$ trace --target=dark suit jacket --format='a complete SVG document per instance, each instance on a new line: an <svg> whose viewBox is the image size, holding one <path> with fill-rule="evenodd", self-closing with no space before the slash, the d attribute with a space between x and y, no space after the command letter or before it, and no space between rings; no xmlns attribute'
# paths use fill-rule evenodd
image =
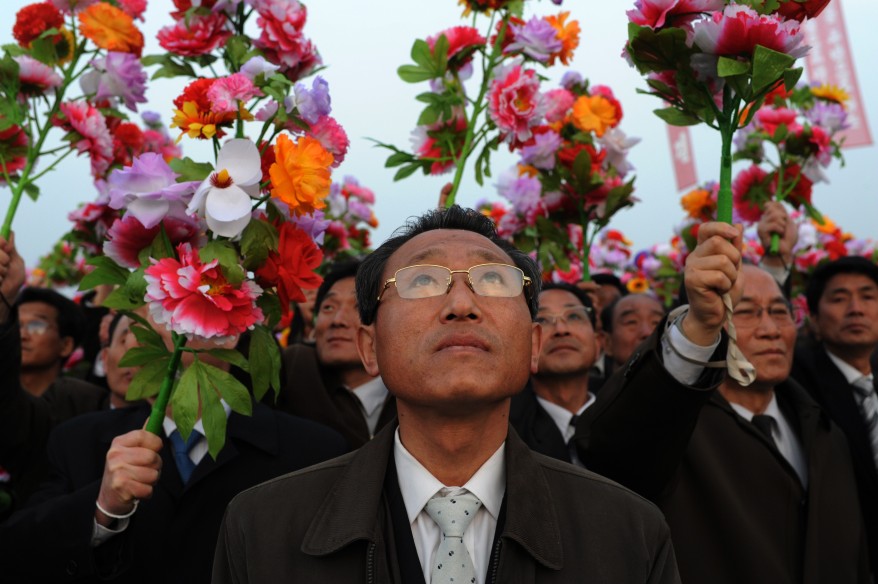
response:
<svg viewBox="0 0 878 584"><path fill-rule="evenodd" d="M566 462L571 462L570 452L562 435L551 417L539 403L529 382L524 390L512 398L510 410L510 423L524 442L535 452Z"/></svg>
<svg viewBox="0 0 878 584"><path fill-rule="evenodd" d="M49 450L52 473L49 481L32 497L26 508L17 512L0 529L0 548L5 566L0 566L4 582L48 582L85 581L118 577L120 582L174 582L189 583L208 582L217 535L226 504L240 491L266 480L344 453L347 445L337 433L310 421L294 418L257 404L252 417L230 414L226 445L215 461L207 454L184 487L167 440L161 452L163 463L161 476L151 499L141 502L126 531L94 549L90 547L95 506L105 462L105 456L113 437L142 427L150 411L146 405L81 416L58 427L50 439Z"/></svg>
<svg viewBox="0 0 878 584"><path fill-rule="evenodd" d="M831 419L844 433L847 439L854 466L863 514L869 540L870 556L873 570L878 570L878 479L868 430L854 396L855 389L849 385L844 375L829 358L822 344L799 345L795 356L792 375L824 409Z"/></svg>
<svg viewBox="0 0 878 584"><path fill-rule="evenodd" d="M327 425L340 433L345 437L352 448L357 448L368 442L371 437L358 400L349 390L345 389L337 376L328 368L323 367L318 363L316 351L312 345L295 344L283 350L283 384L275 406L282 411ZM388 395L378 421L376 432L388 423L396 418L396 404L393 395Z"/></svg>
<svg viewBox="0 0 878 584"><path fill-rule="evenodd" d="M850 456L842 433L793 380L775 387L779 404L798 429L808 464L809 488L804 490L797 475L779 452L754 426L740 417L716 391L689 388L676 384L661 364L658 332L636 351L621 373L628 380L620 384L609 383L578 424L576 439L581 458L588 468L617 480L655 501L664 512L670 526L682 578L685 583L747 584L864 584L870 580L865 540Z"/></svg>
<svg viewBox="0 0 878 584"><path fill-rule="evenodd" d="M390 425L358 451L303 471L282 477L242 493L230 504L218 541L213 576L214 584L286 582L402 583L391 515L384 486L389 463L393 460L394 425ZM578 582L583 579L618 584L679 582L667 527L657 509L645 500L603 477L530 451L510 427L506 443L506 515L495 556L499 560L489 568L488 581L505 584Z"/></svg>

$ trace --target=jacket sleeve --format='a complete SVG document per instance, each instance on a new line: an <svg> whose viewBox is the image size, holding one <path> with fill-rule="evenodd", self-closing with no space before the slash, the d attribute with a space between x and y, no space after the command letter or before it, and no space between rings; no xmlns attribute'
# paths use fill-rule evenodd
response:
<svg viewBox="0 0 878 584"><path fill-rule="evenodd" d="M664 528L655 553L652 570L646 584L680 584L681 582L669 529L665 524Z"/></svg>
<svg viewBox="0 0 878 584"><path fill-rule="evenodd" d="M724 377L724 369L706 369L694 385L688 386L677 381L664 367L661 352L661 336L666 328L663 320L650 338L640 345L623 367L617 369L602 389L595 404L585 412L577 427L575 442L581 459L588 469L608 477L655 501L672 478L683 456L702 408ZM727 343L724 335L711 360L721 359L725 354Z"/></svg>
<svg viewBox="0 0 878 584"><path fill-rule="evenodd" d="M244 584L248 582L244 552L243 534L238 527L233 509L234 500L226 511L219 533L214 559L211 584Z"/></svg>

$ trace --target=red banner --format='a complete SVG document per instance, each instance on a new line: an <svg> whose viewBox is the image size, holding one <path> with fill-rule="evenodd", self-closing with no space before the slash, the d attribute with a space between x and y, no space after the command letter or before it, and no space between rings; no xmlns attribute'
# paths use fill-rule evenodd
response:
<svg viewBox="0 0 878 584"><path fill-rule="evenodd" d="M677 190L681 191L689 187L694 186L697 182L697 176L690 133L687 127L683 127L668 125L667 127L670 149L675 173Z"/></svg>
<svg viewBox="0 0 878 584"><path fill-rule="evenodd" d="M850 128L841 133L845 138L844 147L872 145L872 140L845 26L840 0L834 0L828 4L820 15L806 24L806 42L812 47L806 58L806 65L809 81L837 86L846 91L851 96L846 105Z"/></svg>

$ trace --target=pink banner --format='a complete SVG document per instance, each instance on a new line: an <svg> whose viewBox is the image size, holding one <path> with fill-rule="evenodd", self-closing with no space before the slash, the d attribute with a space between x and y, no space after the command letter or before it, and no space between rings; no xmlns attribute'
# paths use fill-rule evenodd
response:
<svg viewBox="0 0 878 584"><path fill-rule="evenodd" d="M810 81L838 86L849 94L850 98L846 105L850 127L842 133L845 138L844 147L872 145L872 140L847 35L840 0L832 0L818 17L808 22L806 26L806 42L812 47L806 58L806 67Z"/></svg>
<svg viewBox="0 0 878 584"><path fill-rule="evenodd" d="M689 187L694 186L697 182L697 176L690 133L687 127L673 126L668 124L667 128L670 148L676 180L677 190L681 191Z"/></svg>

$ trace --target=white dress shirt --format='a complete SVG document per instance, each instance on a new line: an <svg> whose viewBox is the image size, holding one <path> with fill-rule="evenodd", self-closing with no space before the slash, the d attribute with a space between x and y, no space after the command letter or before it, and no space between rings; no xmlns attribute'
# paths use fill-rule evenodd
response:
<svg viewBox="0 0 878 584"><path fill-rule="evenodd" d="M565 443L568 443L575 433L575 427L571 425L571 421L574 415L579 416L589 407L595 403L597 397L590 392L586 403L574 414L565 408L547 400L539 396L536 396L539 403L552 419L563 437Z"/></svg>
<svg viewBox="0 0 878 584"><path fill-rule="evenodd" d="M385 402L389 393L380 376L379 376L357 387L350 390L357 398L361 405L366 423L369 429L370 437L373 437Z"/></svg>
<svg viewBox="0 0 878 584"><path fill-rule="evenodd" d="M479 584L485 581L499 514L505 492L506 481L505 458L505 441L496 451L463 486L446 486L437 479L406 450L401 441L398 428L395 435L394 455L399 485L425 581L431 583L431 568L441 535L439 527L424 509L427 502L438 493L454 495L467 491L481 499L482 505L464 533L463 542L470 554Z"/></svg>
<svg viewBox="0 0 878 584"><path fill-rule="evenodd" d="M808 485L808 477L807 464L803 448L790 423L777 404L776 394L773 394L770 402L763 413L773 418L775 422L772 426L772 436L779 451L790 464L798 475L803 486L807 489ZM737 403L730 403L731 407L743 418L751 422L755 413Z"/></svg>
<svg viewBox="0 0 878 584"><path fill-rule="evenodd" d="M864 388L867 384L871 386L873 383L873 372L865 375L856 368L827 350L826 353L830 359L842 373L850 385L859 385Z"/></svg>

